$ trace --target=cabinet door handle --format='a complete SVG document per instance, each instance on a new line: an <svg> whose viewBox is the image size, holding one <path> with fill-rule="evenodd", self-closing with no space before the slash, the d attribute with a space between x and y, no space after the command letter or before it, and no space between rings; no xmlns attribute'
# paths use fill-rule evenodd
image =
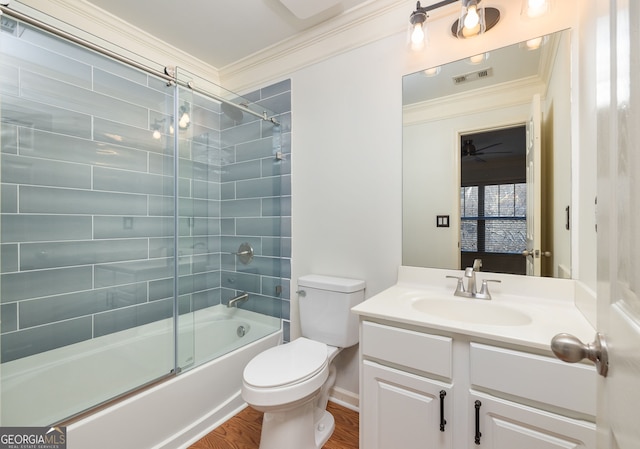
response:
<svg viewBox="0 0 640 449"><path fill-rule="evenodd" d="M481 434L480 429L480 413L481 401L477 400L475 402L475 443L476 445L480 445Z"/></svg>
<svg viewBox="0 0 640 449"><path fill-rule="evenodd" d="M444 399L447 393L443 390L441 390L439 394L440 400L440 431L444 433L445 429L446 421L444 417Z"/></svg>

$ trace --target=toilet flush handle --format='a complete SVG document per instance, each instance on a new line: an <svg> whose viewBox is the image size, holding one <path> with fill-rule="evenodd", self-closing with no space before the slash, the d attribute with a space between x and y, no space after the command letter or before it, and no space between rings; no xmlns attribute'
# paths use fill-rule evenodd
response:
<svg viewBox="0 0 640 449"><path fill-rule="evenodd" d="M305 297L306 295L306 291L304 290L297 290L296 293L301 297Z"/></svg>

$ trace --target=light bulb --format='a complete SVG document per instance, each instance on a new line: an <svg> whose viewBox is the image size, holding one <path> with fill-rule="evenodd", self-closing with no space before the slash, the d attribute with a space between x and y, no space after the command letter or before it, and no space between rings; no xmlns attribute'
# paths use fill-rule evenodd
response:
<svg viewBox="0 0 640 449"><path fill-rule="evenodd" d="M548 0L527 0L527 15L531 18L538 17L546 13L549 7Z"/></svg>
<svg viewBox="0 0 640 449"><path fill-rule="evenodd" d="M421 50L424 46L425 34L423 28L423 23L415 23L411 36L411 46L412 50Z"/></svg>
<svg viewBox="0 0 640 449"><path fill-rule="evenodd" d="M465 16L464 21L464 26L468 29L472 29L479 25L479 16L477 10L477 5L470 5Z"/></svg>
<svg viewBox="0 0 640 449"><path fill-rule="evenodd" d="M161 134L159 130L157 129L155 129L152 135L154 139L159 140L161 138Z"/></svg>

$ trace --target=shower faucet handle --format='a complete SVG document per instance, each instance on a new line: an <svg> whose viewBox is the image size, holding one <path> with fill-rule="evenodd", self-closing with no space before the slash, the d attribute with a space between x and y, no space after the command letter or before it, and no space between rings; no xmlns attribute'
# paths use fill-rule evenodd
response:
<svg viewBox="0 0 640 449"><path fill-rule="evenodd" d="M254 255L254 251L252 247L248 242L243 242L239 247L237 252L233 253L228 253L237 256L242 264L249 264L253 259Z"/></svg>

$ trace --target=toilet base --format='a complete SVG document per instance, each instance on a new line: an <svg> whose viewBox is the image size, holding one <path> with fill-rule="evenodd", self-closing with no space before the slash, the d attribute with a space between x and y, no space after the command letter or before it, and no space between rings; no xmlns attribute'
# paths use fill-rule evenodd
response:
<svg viewBox="0 0 640 449"><path fill-rule="evenodd" d="M315 423L315 433L316 447L319 449L326 443L331 436L335 428L335 421L333 416L326 410L319 410L322 412L322 416L320 420Z"/></svg>
<svg viewBox="0 0 640 449"><path fill-rule="evenodd" d="M335 422L333 417L328 411L319 409L315 405L316 401L311 401L299 407L290 410L273 413L268 411L264 413L259 449L320 449L332 435L335 427Z"/></svg>

